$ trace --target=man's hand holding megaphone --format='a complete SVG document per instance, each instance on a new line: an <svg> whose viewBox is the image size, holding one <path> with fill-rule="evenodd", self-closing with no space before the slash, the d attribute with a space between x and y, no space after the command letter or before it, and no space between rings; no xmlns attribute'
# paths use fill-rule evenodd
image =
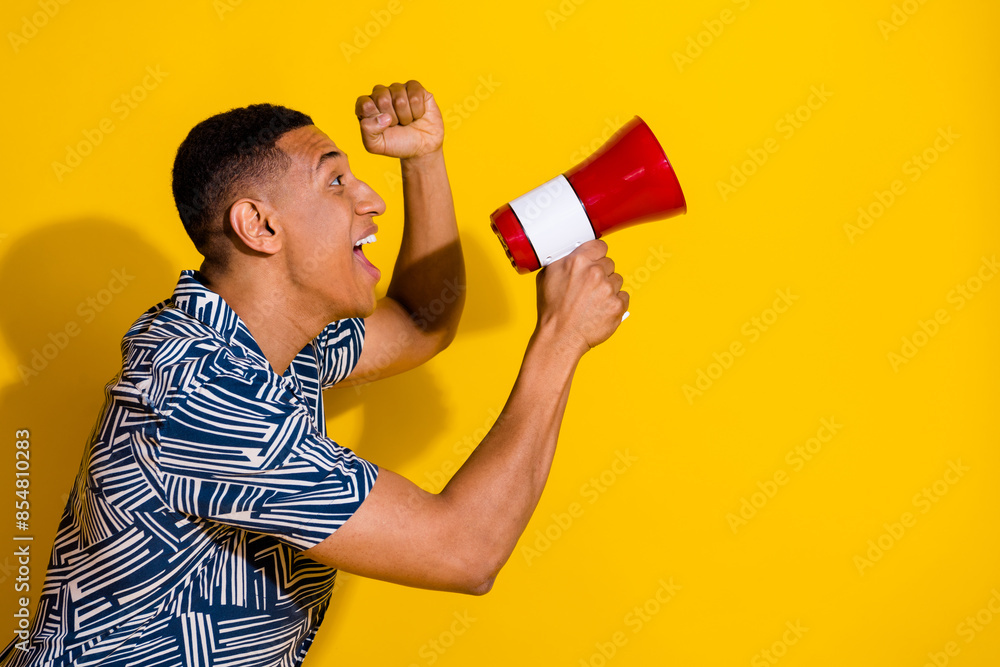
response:
<svg viewBox="0 0 1000 667"><path fill-rule="evenodd" d="M580 357L592 348L608 339L620 325L629 304L629 294L621 290L624 280L615 270L614 260L607 256L608 245L604 240L596 239L581 244L573 252L543 268L536 276L538 318L536 333L548 331L563 349L575 350Z"/></svg>

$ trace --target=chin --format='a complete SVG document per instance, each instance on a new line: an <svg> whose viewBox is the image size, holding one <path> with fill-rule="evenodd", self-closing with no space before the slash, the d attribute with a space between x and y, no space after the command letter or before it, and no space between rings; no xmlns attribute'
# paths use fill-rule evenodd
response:
<svg viewBox="0 0 1000 667"><path fill-rule="evenodd" d="M376 310L377 301L373 298L370 304L364 305L357 302L352 305L343 305L333 309L328 313L327 317L330 322L353 318L359 318L363 319L371 316Z"/></svg>
<svg viewBox="0 0 1000 667"><path fill-rule="evenodd" d="M376 310L377 306L377 298L372 289L372 293L370 296L370 300L366 303L360 301L355 303L355 305L349 317L362 318L370 317Z"/></svg>

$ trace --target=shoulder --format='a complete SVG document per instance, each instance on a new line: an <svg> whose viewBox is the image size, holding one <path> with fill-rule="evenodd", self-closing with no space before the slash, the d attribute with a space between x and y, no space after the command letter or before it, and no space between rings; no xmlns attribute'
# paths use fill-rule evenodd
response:
<svg viewBox="0 0 1000 667"><path fill-rule="evenodd" d="M137 388L148 405L155 413L168 414L181 402L204 385L221 382L235 387L244 386L249 391L251 386L267 384L271 373L269 368L238 345L231 345L215 330L171 305L169 301L155 306L142 315L132 326L122 340L122 378Z"/></svg>

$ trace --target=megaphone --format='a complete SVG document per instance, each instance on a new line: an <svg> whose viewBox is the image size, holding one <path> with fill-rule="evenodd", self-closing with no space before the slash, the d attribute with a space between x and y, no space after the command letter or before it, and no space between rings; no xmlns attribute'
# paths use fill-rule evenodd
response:
<svg viewBox="0 0 1000 667"><path fill-rule="evenodd" d="M673 169L656 137L640 117L635 116L594 153L573 168L499 208L491 214L491 228L498 237L512 265L522 274L539 269L567 255L582 243L629 226L686 213L686 202Z"/></svg>

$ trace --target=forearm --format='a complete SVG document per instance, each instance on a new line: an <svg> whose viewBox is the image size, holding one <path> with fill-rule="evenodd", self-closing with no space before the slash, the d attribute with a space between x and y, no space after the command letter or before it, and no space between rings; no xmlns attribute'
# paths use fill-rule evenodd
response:
<svg viewBox="0 0 1000 667"><path fill-rule="evenodd" d="M550 471L575 369L580 357L578 352L559 347L559 341L546 330L536 330L530 341L518 376L509 398L495 425L440 494L450 510L458 515L456 522L471 532L461 538L468 544L477 545L480 557L491 564L490 571L494 576L509 557L537 505Z"/></svg>
<svg viewBox="0 0 1000 667"><path fill-rule="evenodd" d="M522 534L538 502L549 473L576 366L587 351L608 338L618 326L629 299L620 291L621 277L614 271L603 241L597 240L583 244L570 256L548 266L537 275L539 317L511 394L497 422L440 494L427 491L383 468L368 497L348 522L305 555L354 573L415 586L480 594L487 592Z"/></svg>
<svg viewBox="0 0 1000 667"><path fill-rule="evenodd" d="M309 557L353 573L412 586L477 594L485 593L512 552L538 502L550 470L573 376L582 351L564 346L559 337L542 326L532 335L511 394L495 425L441 492L433 495L389 470L382 469L368 497L350 520L320 544L304 553Z"/></svg>
<svg viewBox="0 0 1000 667"><path fill-rule="evenodd" d="M387 293L411 314L425 332L450 339L458 325L465 297L465 269L452 195L442 150L438 148L434 153L401 160L404 203L404 224L401 245Z"/></svg>

